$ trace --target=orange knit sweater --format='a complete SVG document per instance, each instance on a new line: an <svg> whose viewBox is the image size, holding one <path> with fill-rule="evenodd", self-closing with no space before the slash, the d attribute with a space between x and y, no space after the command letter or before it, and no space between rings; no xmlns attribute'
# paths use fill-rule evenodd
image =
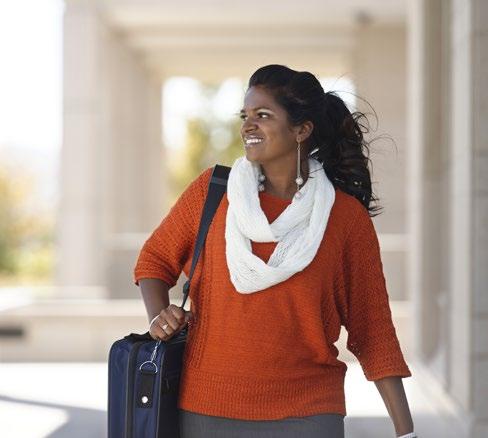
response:
<svg viewBox="0 0 488 438"><path fill-rule="evenodd" d="M236 291L230 279L225 253L225 223L228 201L224 195L211 225L190 286L191 309L196 318L189 328L177 407L202 414L249 420L280 419L290 416L305 416L323 413L339 413L346 415L344 379L348 365L337 359L338 350L334 344L339 338L341 324L347 329L347 347L358 359L367 380L375 380L390 376L410 377L411 373L404 359L392 320L379 246L373 223L365 207L354 197L336 188L336 197L322 242L314 259L305 269L281 283L251 294L242 294ZM173 288L182 270L188 276L200 218L212 171L210 166L192 181L142 247L134 271L135 285L142 278L159 278ZM260 191L261 206L270 223L292 202ZM251 242L253 253L267 262L277 242Z"/></svg>

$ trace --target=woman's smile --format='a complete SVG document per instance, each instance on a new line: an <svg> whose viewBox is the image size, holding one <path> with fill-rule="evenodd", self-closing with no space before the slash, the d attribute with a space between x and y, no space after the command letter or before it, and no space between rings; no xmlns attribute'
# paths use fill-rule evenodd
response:
<svg viewBox="0 0 488 438"><path fill-rule="evenodd" d="M264 139L254 138L250 138L252 139L246 139L245 142L245 147L248 148L252 148L263 144L264 143Z"/></svg>

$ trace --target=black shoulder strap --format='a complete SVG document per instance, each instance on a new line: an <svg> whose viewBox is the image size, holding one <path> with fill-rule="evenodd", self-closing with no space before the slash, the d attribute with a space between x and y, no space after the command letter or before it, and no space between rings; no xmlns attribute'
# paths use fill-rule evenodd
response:
<svg viewBox="0 0 488 438"><path fill-rule="evenodd" d="M208 191L201 217L197 238L188 279L183 286L183 291L184 295L181 307L183 309L188 297L190 284L196 265L205 242L208 230L218 206L226 190L228 178L231 168L227 166L216 164L214 167L209 183Z"/></svg>

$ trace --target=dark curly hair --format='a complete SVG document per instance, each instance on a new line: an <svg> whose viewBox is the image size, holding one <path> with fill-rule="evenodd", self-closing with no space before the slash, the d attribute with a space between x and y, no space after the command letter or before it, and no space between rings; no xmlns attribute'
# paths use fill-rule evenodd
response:
<svg viewBox="0 0 488 438"><path fill-rule="evenodd" d="M304 143L308 149L308 156L318 160L334 186L355 197L364 205L371 217L376 216L375 212L383 208L377 205L371 207L370 202L379 200L372 192L370 172L368 168L369 156L369 143L363 137L369 130L368 119L364 113L357 111L351 113L344 102L336 93L331 91L325 92L318 79L311 72L294 70L284 65L270 64L257 69L251 76L248 82L248 87L261 86L271 94L279 105L286 110L290 124L295 126L308 120L314 124L313 131ZM361 123L364 118L367 124Z"/></svg>

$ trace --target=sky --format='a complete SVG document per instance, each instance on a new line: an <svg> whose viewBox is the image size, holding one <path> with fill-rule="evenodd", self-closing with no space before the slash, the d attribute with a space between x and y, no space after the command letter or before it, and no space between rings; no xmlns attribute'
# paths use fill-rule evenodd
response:
<svg viewBox="0 0 488 438"><path fill-rule="evenodd" d="M62 83L62 17L63 5L61 0L0 0L0 145L4 145L42 149L59 149L61 145Z"/></svg>

